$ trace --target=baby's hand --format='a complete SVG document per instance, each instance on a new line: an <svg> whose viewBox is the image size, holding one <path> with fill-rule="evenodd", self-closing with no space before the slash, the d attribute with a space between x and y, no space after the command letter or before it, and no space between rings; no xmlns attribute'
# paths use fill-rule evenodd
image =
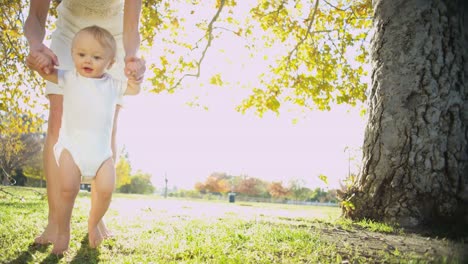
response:
<svg viewBox="0 0 468 264"><path fill-rule="evenodd" d="M58 65L58 61L56 55L49 49L43 45L40 47L35 49L31 49L26 59L26 64L30 69L47 74L50 74L53 70L55 65Z"/></svg>
<svg viewBox="0 0 468 264"><path fill-rule="evenodd" d="M144 59L133 56L131 57L126 57L125 60L125 74L129 80L141 82L143 79L146 68Z"/></svg>
<svg viewBox="0 0 468 264"><path fill-rule="evenodd" d="M41 70L47 74L49 74L49 66L52 62L51 58L44 54L40 52L33 52L28 55L28 56L26 60L27 61L27 65L32 69L37 71Z"/></svg>

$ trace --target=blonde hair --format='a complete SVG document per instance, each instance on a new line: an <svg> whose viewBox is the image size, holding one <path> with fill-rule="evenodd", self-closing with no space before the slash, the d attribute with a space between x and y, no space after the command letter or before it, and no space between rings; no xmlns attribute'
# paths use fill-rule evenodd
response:
<svg viewBox="0 0 468 264"><path fill-rule="evenodd" d="M73 43L76 38L80 33L85 32L90 34L103 46L110 49L112 53L112 58L115 59L116 53L116 43L115 39L111 33L107 30L101 27L94 25L93 26L89 26L82 29L77 32L73 40L72 45L73 47Z"/></svg>

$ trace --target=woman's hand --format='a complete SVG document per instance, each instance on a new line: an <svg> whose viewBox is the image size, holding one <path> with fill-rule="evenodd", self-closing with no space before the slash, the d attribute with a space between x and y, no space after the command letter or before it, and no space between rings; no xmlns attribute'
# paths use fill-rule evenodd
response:
<svg viewBox="0 0 468 264"><path fill-rule="evenodd" d="M145 70L146 70L145 60L141 58L139 58L135 56L129 56L125 58L125 73L126 77L130 80L141 82L143 79Z"/></svg>

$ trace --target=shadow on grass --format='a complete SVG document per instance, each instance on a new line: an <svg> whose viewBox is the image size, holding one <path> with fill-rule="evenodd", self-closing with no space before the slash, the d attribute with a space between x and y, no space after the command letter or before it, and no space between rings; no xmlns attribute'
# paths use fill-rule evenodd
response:
<svg viewBox="0 0 468 264"><path fill-rule="evenodd" d="M99 252L97 249L93 249L89 247L88 239L88 235L86 234L81 241L81 246L77 253L73 259L70 263L71 264L92 263L98 263L99 261Z"/></svg>
<svg viewBox="0 0 468 264"><path fill-rule="evenodd" d="M58 256L58 255L53 254L49 254L41 263L41 264L45 264L58 263L63 257L63 255Z"/></svg>
<svg viewBox="0 0 468 264"><path fill-rule="evenodd" d="M85 235L81 241L81 246L77 253L73 259L70 263L74 264L91 263L99 263L99 251L95 249L89 248L88 241L88 235ZM5 263L12 264L37 263L34 258L34 254L38 251L43 253L48 250L49 245L38 245L33 243L28 246L28 249L22 252L18 257L12 260ZM50 254L39 263L46 264L58 263L64 256L58 256L54 254Z"/></svg>
<svg viewBox="0 0 468 264"><path fill-rule="evenodd" d="M427 224L416 227L410 228L404 228L403 230L407 233L413 233L421 235L426 237L437 238L445 238L450 240L454 242L466 242L468 238L468 228L466 228L466 223L461 221L454 221L448 222L448 221L443 223L437 222Z"/></svg>
<svg viewBox="0 0 468 264"><path fill-rule="evenodd" d="M42 252L42 253L46 251L49 246L50 245L40 245L33 243L31 243L25 251L21 252L21 254L15 259L8 262L6 263L15 264L30 263L34 260L33 256L37 251ZM41 263L57 263L60 259L61 258L56 256L56 255L51 254ZM43 262L46 261L47 259L47 262Z"/></svg>

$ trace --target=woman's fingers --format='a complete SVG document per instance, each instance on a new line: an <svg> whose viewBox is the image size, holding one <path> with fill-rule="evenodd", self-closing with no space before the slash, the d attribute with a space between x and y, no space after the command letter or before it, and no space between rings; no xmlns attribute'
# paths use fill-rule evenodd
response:
<svg viewBox="0 0 468 264"><path fill-rule="evenodd" d="M45 48L44 50L44 54L48 56L49 56L52 61L53 66L58 66L59 64L58 58L54 52L48 48Z"/></svg>
<svg viewBox="0 0 468 264"><path fill-rule="evenodd" d="M143 81L144 73L146 69L145 63L144 59L136 57L137 56L128 56L126 57L125 58L125 69L124 69L126 77L130 80L134 82L140 83Z"/></svg>

